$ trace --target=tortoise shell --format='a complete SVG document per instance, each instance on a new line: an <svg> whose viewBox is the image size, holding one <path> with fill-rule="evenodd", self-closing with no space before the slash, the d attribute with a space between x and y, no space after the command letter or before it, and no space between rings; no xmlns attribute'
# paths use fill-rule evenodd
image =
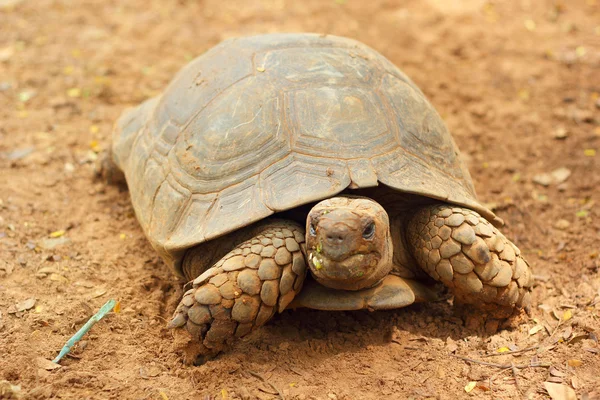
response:
<svg viewBox="0 0 600 400"><path fill-rule="evenodd" d="M496 224L502 223L492 212L478 202L468 170L460 159L458 149L440 117L416 85L387 59L364 44L344 38L311 34L271 34L224 41L191 62L181 70L163 93L124 113L117 123L113 135L112 153L115 162L124 172L137 218L151 243L168 263L176 267L186 249L253 223L274 213L333 196L348 188L365 188L377 186L379 182L401 192L416 194L471 208Z"/></svg>

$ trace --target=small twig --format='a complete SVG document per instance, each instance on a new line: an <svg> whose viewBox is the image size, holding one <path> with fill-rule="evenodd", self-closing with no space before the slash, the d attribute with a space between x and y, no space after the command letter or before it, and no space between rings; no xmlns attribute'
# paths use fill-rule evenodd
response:
<svg viewBox="0 0 600 400"><path fill-rule="evenodd" d="M492 375L488 378L489 385L490 387L490 391L494 390L493 389L493 380L503 373L507 371L512 370L512 367L508 367L508 368L503 369L496 373Z"/></svg>
<svg viewBox="0 0 600 400"><path fill-rule="evenodd" d="M522 392L521 388L519 384L517 367L513 364L515 363L511 363L511 368L515 381L515 385L519 394L522 394Z"/></svg>
<svg viewBox="0 0 600 400"><path fill-rule="evenodd" d="M260 374L254 371L250 370L246 370L249 374L257 378L263 382L267 384L279 395L282 400L285 400L285 398L279 389L267 380Z"/></svg>
<svg viewBox="0 0 600 400"><path fill-rule="evenodd" d="M524 349L512 351L508 351L499 353L494 353L481 356L483 357L490 357L506 355L512 354L516 354L525 352L537 349L541 346L540 345L536 345L536 346L529 347Z"/></svg>
<svg viewBox="0 0 600 400"><path fill-rule="evenodd" d="M457 358L473 363L492 367L499 368L509 368L512 366L508 365L505 365L493 363L490 363L482 361L476 360L461 356L452 354L448 354L451 356Z"/></svg>
<svg viewBox="0 0 600 400"><path fill-rule="evenodd" d="M552 338L556 333L562 324L563 323L563 319L561 318L558 322L552 333L550 334L549 338Z"/></svg>
<svg viewBox="0 0 600 400"><path fill-rule="evenodd" d="M415 370L416 367L420 365L425 361L421 360L411 366L406 367L402 372Z"/></svg>
<svg viewBox="0 0 600 400"><path fill-rule="evenodd" d="M517 365L511 364L502 364L490 363L482 361L472 359L465 357L452 354L449 354L450 356L461 359L465 361L473 363L492 367L505 369L508 368L516 368L520 369L533 367L531 368L540 367L547 368L552 365L549 363L534 363Z"/></svg>
<svg viewBox="0 0 600 400"><path fill-rule="evenodd" d="M538 351L536 355L539 355L547 351L552 350L558 346L554 344L547 347L543 347Z"/></svg>
<svg viewBox="0 0 600 400"><path fill-rule="evenodd" d="M422 380L421 384L423 384L432 377L433 377L435 373L433 373L429 374L424 380Z"/></svg>
<svg viewBox="0 0 600 400"><path fill-rule="evenodd" d="M65 355L69 353L71 349L77 342L81 340L84 335L89 331L94 324L100 320L107 314L114 309L116 305L116 301L111 299L102 306L99 311L95 314L73 335L66 343L60 351L57 357L52 361L57 364Z"/></svg>
<svg viewBox="0 0 600 400"><path fill-rule="evenodd" d="M397 339L391 339L391 342L405 347L403 347L403 350L410 350L417 351L421 351L424 349L415 347L407 346L403 346L405 345Z"/></svg>

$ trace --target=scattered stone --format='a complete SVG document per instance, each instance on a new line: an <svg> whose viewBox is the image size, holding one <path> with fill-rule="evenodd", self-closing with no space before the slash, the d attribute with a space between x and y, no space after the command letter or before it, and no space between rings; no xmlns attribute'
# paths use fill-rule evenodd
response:
<svg viewBox="0 0 600 400"><path fill-rule="evenodd" d="M35 147L27 147L20 149L14 150L10 152L4 153L0 153L0 158L2 158L10 161L14 161L22 159L26 157L35 151Z"/></svg>
<svg viewBox="0 0 600 400"><path fill-rule="evenodd" d="M564 219L559 219L554 225L555 228L560 230L564 230L570 227L570 222Z"/></svg>
<svg viewBox="0 0 600 400"><path fill-rule="evenodd" d="M557 129L556 130L554 133L554 138L559 140L563 140L567 138L568 136L568 132L565 128L561 127Z"/></svg>
<svg viewBox="0 0 600 400"><path fill-rule="evenodd" d="M36 359L36 363L38 367L43 369L49 371L61 368L61 365L53 362L42 357L37 357Z"/></svg>
<svg viewBox="0 0 600 400"><path fill-rule="evenodd" d="M448 337L446 340L446 349L451 353L453 353L457 351L458 350L458 346L454 340L452 338Z"/></svg>
<svg viewBox="0 0 600 400"><path fill-rule="evenodd" d="M532 179L533 182L546 187L552 184L561 184L565 182L569 178L571 174L571 170L564 167L562 167L555 170L550 173L543 173L535 175Z"/></svg>
<svg viewBox="0 0 600 400"><path fill-rule="evenodd" d="M552 183L552 179L553 180L551 175L547 173L536 174L532 179L532 181L537 184L547 187L548 186Z"/></svg>
<svg viewBox="0 0 600 400"><path fill-rule="evenodd" d="M0 380L0 398L5 399L21 399L21 387L18 385L13 385L8 381L4 380Z"/></svg>
<svg viewBox="0 0 600 400"><path fill-rule="evenodd" d="M9 46L1 48L0 49L0 62L4 62L9 60L14 54L15 50L13 46ZM0 0L0 4L2 4L3 0Z"/></svg>
<svg viewBox="0 0 600 400"><path fill-rule="evenodd" d="M571 174L571 170L567 168L563 167L562 167L552 171L551 175L553 179L555 184L560 184L564 182L569 178Z"/></svg>

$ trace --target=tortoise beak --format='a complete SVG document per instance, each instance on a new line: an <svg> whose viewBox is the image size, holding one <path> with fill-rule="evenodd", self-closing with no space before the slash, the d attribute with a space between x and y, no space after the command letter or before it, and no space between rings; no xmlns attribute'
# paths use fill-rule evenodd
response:
<svg viewBox="0 0 600 400"><path fill-rule="evenodd" d="M356 217L348 214L352 214L344 210L338 210L321 218L319 221L317 233L317 240L324 256L333 261L341 261L356 253L361 243L360 230L360 221L355 221Z"/></svg>

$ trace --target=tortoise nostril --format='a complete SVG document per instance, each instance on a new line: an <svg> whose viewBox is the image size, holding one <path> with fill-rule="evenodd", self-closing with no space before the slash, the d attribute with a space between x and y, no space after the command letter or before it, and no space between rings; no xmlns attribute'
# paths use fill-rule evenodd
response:
<svg viewBox="0 0 600 400"><path fill-rule="evenodd" d="M344 242L347 236L345 233L339 232L331 232L333 233L328 233L326 236L327 241L333 244L340 244Z"/></svg>
<svg viewBox="0 0 600 400"><path fill-rule="evenodd" d="M344 240L344 237L340 235L327 235L327 239L330 241L340 242Z"/></svg>

